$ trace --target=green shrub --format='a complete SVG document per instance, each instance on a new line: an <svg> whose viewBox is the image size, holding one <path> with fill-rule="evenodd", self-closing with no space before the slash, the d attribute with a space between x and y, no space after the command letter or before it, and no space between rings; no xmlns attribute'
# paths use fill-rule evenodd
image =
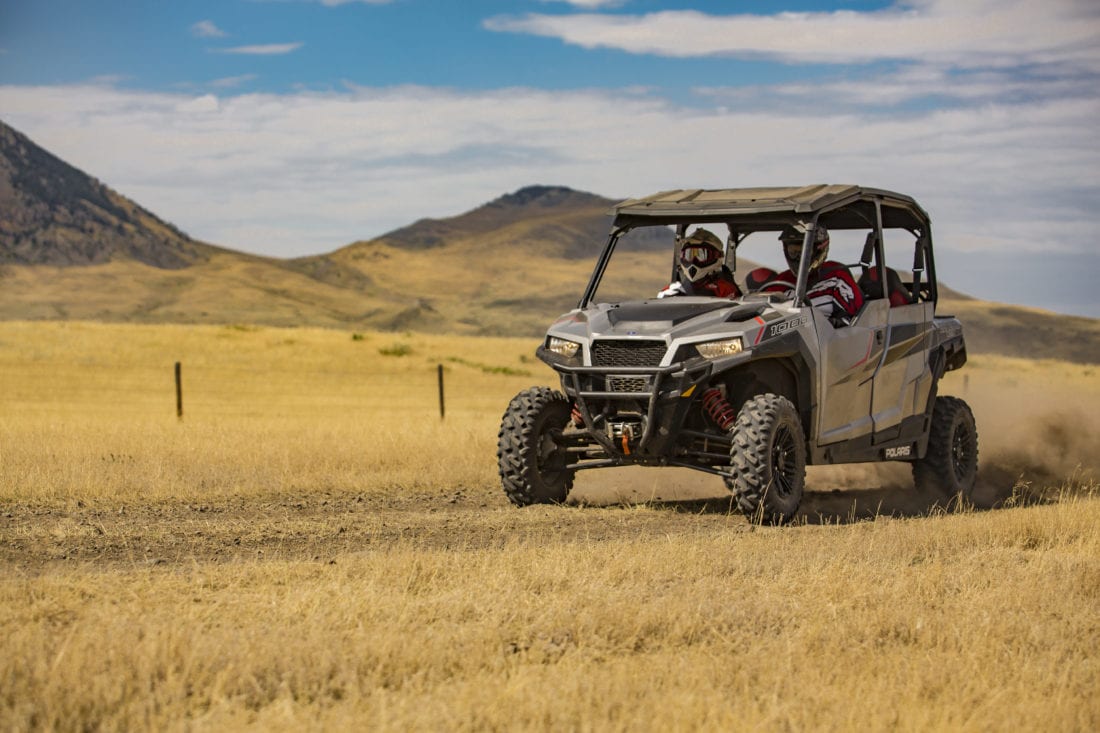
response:
<svg viewBox="0 0 1100 733"><path fill-rule="evenodd" d="M412 349L408 344L400 342L396 342L391 345L379 348L379 354L386 356L395 356L399 357L408 355L412 353Z"/></svg>

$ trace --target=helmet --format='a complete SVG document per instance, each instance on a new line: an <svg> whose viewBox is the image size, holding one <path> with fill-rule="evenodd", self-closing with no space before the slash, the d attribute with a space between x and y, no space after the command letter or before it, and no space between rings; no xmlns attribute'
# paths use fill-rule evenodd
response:
<svg viewBox="0 0 1100 733"><path fill-rule="evenodd" d="M783 246L784 255L792 272L797 272L800 262L803 244L808 227L801 222L794 225L785 227L780 234L779 238ZM827 258L829 246L829 234L824 224L817 224L814 228L814 243L809 268L811 272L820 266Z"/></svg>
<svg viewBox="0 0 1100 733"><path fill-rule="evenodd" d="M723 263L722 244L718 237L706 229L698 228L687 238L683 240L679 255L679 268L684 277L691 282L697 282L721 270Z"/></svg>

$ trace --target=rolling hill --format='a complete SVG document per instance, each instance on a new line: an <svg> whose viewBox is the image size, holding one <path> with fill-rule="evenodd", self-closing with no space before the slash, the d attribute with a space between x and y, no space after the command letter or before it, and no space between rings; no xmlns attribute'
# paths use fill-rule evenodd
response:
<svg viewBox="0 0 1100 733"><path fill-rule="evenodd" d="M462 334L539 336L553 317L575 305L608 232L610 199L560 186L528 186L455 217L421 220L372 240L354 242L325 255L285 260L250 255L195 240L148 211L34 144L26 136L0 123L0 320L69 319L151 323L251 323L260 325L402 330ZM947 290L940 309L956 313L966 321L970 350L1019 356L1018 344L1027 341L1030 355L1087 363L1100 362L1100 321L975 300ZM622 282L646 292L667 278L669 233L657 232L639 240Z"/></svg>

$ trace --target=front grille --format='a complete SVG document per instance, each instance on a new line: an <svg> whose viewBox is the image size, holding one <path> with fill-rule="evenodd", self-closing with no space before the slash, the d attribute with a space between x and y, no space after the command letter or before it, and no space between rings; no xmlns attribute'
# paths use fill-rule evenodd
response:
<svg viewBox="0 0 1100 733"><path fill-rule="evenodd" d="M593 365L600 367L633 366L659 366L668 348L664 341L641 340L598 340L593 343L592 350Z"/></svg>
<svg viewBox="0 0 1100 733"><path fill-rule="evenodd" d="M650 387L650 381L649 377L627 376L608 376L607 381L608 391L615 392L647 392Z"/></svg>

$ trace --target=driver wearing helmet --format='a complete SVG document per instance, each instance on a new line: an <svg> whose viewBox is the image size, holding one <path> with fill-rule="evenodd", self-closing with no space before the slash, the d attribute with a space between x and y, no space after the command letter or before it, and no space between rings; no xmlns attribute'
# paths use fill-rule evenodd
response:
<svg viewBox="0 0 1100 733"><path fill-rule="evenodd" d="M813 307L820 309L836 326L848 325L863 305L863 296L850 272L844 265L827 259L829 247L829 233L823 224L817 224L813 231L813 248L810 258L807 286L807 297ZM805 238L808 227L800 223L785 228L780 234L784 255L790 269L777 275L761 288L762 292L786 293L793 296Z"/></svg>
<svg viewBox="0 0 1100 733"><path fill-rule="evenodd" d="M657 297L661 298L677 295L701 295L728 298L739 298L741 293L724 261L722 244L718 237L706 229L697 228L690 236L683 240L678 257L678 269L680 277L660 292Z"/></svg>

